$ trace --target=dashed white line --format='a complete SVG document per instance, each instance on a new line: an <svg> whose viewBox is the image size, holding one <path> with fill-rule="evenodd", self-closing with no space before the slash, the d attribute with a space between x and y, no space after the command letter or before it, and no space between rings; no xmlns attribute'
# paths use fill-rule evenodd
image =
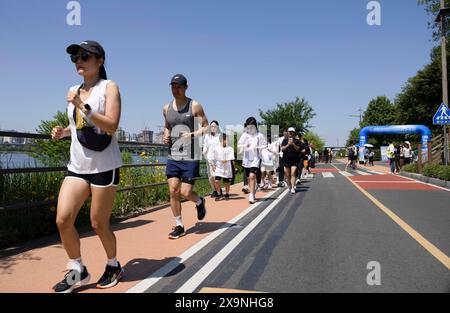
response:
<svg viewBox="0 0 450 313"><path fill-rule="evenodd" d="M343 171L338 172L345 177L349 177L354 176L353 174Z"/></svg>
<svg viewBox="0 0 450 313"><path fill-rule="evenodd" d="M333 173L329 172L322 172L323 177L326 178L332 178L334 177Z"/></svg>

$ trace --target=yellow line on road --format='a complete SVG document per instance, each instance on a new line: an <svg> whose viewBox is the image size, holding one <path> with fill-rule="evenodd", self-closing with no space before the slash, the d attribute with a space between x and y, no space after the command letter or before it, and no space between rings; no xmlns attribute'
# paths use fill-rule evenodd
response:
<svg viewBox="0 0 450 313"><path fill-rule="evenodd" d="M424 248L445 266L450 271L450 258L409 225L393 212L389 209L383 204L360 186L355 182L348 177L345 177L359 190L387 215L405 231Z"/></svg>

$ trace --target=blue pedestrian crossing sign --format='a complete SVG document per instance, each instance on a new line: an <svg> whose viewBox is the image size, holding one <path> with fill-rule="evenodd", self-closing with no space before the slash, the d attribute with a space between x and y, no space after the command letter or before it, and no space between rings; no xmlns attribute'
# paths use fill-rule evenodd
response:
<svg viewBox="0 0 450 313"><path fill-rule="evenodd" d="M450 111L448 107L443 103L439 108L436 114L433 119L433 124L436 125L450 125Z"/></svg>

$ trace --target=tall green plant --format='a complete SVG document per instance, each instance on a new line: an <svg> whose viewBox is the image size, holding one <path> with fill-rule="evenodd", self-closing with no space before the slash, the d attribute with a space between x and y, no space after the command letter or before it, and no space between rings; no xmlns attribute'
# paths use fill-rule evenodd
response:
<svg viewBox="0 0 450 313"><path fill-rule="evenodd" d="M34 145L35 145L29 155L37 159L45 165L48 166L61 166L67 164L70 158L70 141L66 140L55 141L45 140L33 140ZM68 127L69 122L67 114L62 112L58 111L52 120L42 121L36 130L39 134L50 135L53 128L57 126Z"/></svg>

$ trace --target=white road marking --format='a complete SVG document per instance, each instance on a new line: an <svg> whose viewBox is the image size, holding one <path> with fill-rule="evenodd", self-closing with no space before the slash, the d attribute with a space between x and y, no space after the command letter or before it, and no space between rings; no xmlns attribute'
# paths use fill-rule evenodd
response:
<svg viewBox="0 0 450 313"><path fill-rule="evenodd" d="M206 237L176 258L164 266L153 273L148 277L133 287L126 291L126 293L143 293L172 271L185 262L191 257L210 243L224 232L231 227L225 227L217 230L212 233ZM232 225L236 223L264 202L261 201L254 204L248 208L240 214L234 218L227 222L227 224ZM270 198L278 190L274 190L268 194L265 198Z"/></svg>
<svg viewBox="0 0 450 313"><path fill-rule="evenodd" d="M286 195L290 191L286 189L278 199L273 201L272 203L235 237L217 254L194 275L182 286L175 293L192 293L221 263L251 232L273 209Z"/></svg>
<svg viewBox="0 0 450 313"><path fill-rule="evenodd" d="M338 172L345 177L349 177L354 176L354 175L348 172L342 171Z"/></svg>
<svg viewBox="0 0 450 313"><path fill-rule="evenodd" d="M326 178L332 178L335 176L330 172L322 172L323 177Z"/></svg>
<svg viewBox="0 0 450 313"><path fill-rule="evenodd" d="M372 175L372 174L365 172L357 170L356 171L359 175L368 176Z"/></svg>
<svg viewBox="0 0 450 313"><path fill-rule="evenodd" d="M355 183L388 183L405 184L417 184L416 182L412 181L364 181L354 180Z"/></svg>
<svg viewBox="0 0 450 313"><path fill-rule="evenodd" d="M387 173L377 172L379 171L368 170L369 172L377 175L384 175Z"/></svg>

